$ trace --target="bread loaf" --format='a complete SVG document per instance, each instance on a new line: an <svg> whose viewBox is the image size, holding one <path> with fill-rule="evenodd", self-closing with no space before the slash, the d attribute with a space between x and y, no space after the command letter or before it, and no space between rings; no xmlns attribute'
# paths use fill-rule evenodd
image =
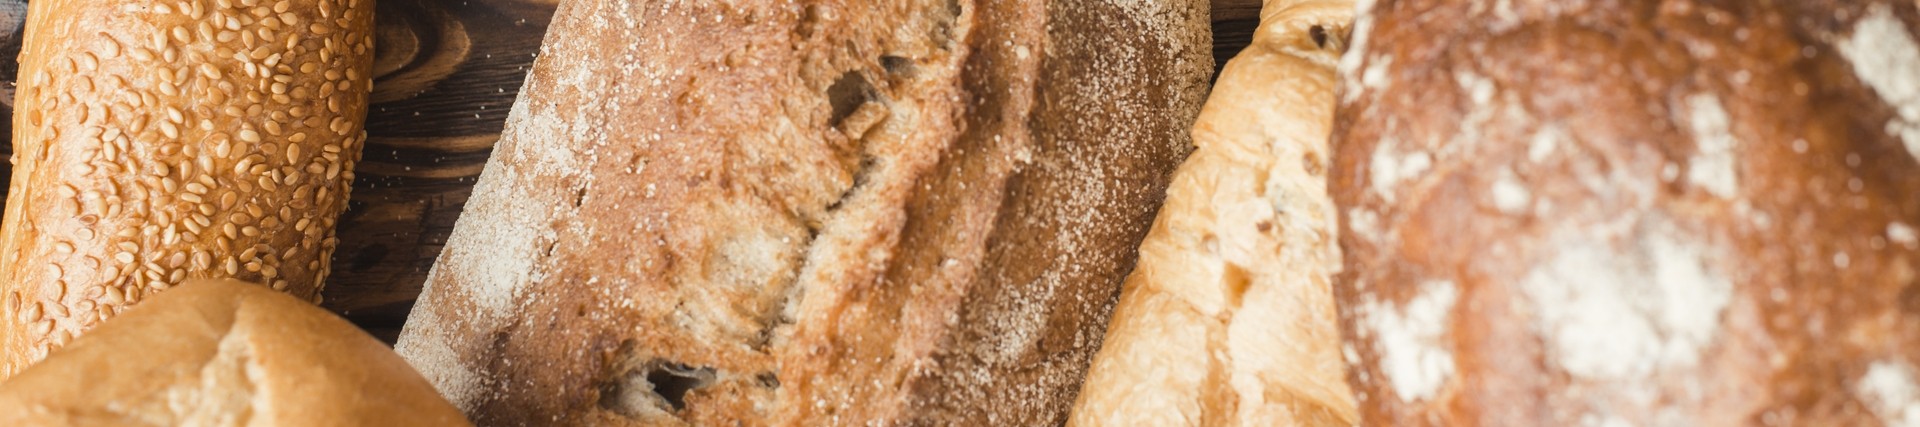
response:
<svg viewBox="0 0 1920 427"><path fill-rule="evenodd" d="M1154 227L1140 248L1140 260L1129 277L1100 351L1078 398L1071 426L1240 426L1353 425L1357 418L1338 350L1340 340L1330 286L1341 261L1336 243L1336 212L1325 188L1334 97L1334 70L1352 19L1353 3L1345 0L1267 0L1253 42L1225 66L1191 134L1198 149L1177 170Z"/></svg>
<svg viewBox="0 0 1920 427"><path fill-rule="evenodd" d="M0 385L0 426L113 426L136 425L173 426L470 426L423 378L383 344L342 319L308 303L252 284L234 281L192 279L128 311L54 353L50 358Z"/></svg>
<svg viewBox="0 0 1920 427"><path fill-rule="evenodd" d="M1189 148L1185 132L1196 114L1210 68L1206 3L1192 0L838 1L696 3L583 0L563 3L513 114L400 339L397 349L479 424L732 425L1041 425L1062 423L1172 168Z"/></svg>
<svg viewBox="0 0 1920 427"><path fill-rule="evenodd" d="M1920 397L1913 392L1920 369L1920 246L1914 230L1920 223L1920 91L1920 15L1908 0L1762 2L1603 0L1497 3L1448 0L1381 0L1359 19L1352 49L1342 62L1342 101L1337 111L1332 192L1342 210L1345 269L1336 286L1362 422L1381 425L1910 425L1920 418Z"/></svg>
<svg viewBox="0 0 1920 427"><path fill-rule="evenodd" d="M361 143L371 49L371 0L204 0L158 1L49 0L32 2L25 31L14 121L14 167L0 238L0 374L14 372L119 311L188 278L233 277L261 283L304 299L317 299L327 271L334 221L343 208Z"/></svg>

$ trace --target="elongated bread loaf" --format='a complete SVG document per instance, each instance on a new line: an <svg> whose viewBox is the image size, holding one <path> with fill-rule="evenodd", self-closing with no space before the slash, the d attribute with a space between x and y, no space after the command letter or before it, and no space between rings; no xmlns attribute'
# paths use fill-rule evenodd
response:
<svg viewBox="0 0 1920 427"><path fill-rule="evenodd" d="M1629 0L1498 3L1458 0L1381 0L1357 21L1354 47L1342 64L1343 98L1336 117L1333 195L1343 212L1345 268L1336 288L1361 418L1370 425L1908 426L1920 421L1920 192L1920 12L1912 0L1698 1Z"/></svg>
<svg viewBox="0 0 1920 427"><path fill-rule="evenodd" d="M361 143L371 53L371 0L189 0L175 1L47 0L30 3L14 120L14 168L0 239L0 373L14 372L127 306L189 278L234 277L265 284L304 299L316 299L328 267L334 221L343 208Z"/></svg>
<svg viewBox="0 0 1920 427"><path fill-rule="evenodd" d="M406 326L397 349L479 424L732 425L1049 425L1063 422L1139 241L1145 234L1171 171L1188 149L1187 129L1196 114L1211 66L1204 0L839 1L697 3L583 0L563 3L507 128Z"/></svg>
<svg viewBox="0 0 1920 427"><path fill-rule="evenodd" d="M184 284L108 322L0 386L0 425L15 426L282 426L455 426L470 425L433 388L385 345L340 318L308 303L249 283L227 280L189 279Z"/></svg>
<svg viewBox="0 0 1920 427"><path fill-rule="evenodd" d="M1353 15L1351 0L1267 0L1252 44L1225 66L1191 134L1198 148L1177 171L1153 229L1140 248L1140 260L1127 281L1107 335L1077 402L1071 426L1232 426L1353 425L1357 419L1342 365L1330 283L1341 262L1336 242L1336 212L1325 188L1334 98L1334 71Z"/></svg>

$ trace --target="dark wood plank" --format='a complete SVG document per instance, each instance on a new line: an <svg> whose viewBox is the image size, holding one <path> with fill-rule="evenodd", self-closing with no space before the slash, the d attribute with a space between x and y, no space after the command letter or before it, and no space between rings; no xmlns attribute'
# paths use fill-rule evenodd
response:
<svg viewBox="0 0 1920 427"><path fill-rule="evenodd" d="M454 223L497 137L539 46L554 8L553 3L509 0L381 0L376 16L378 29L375 90L367 122L369 137L348 208L338 227L340 246L333 261L334 275L325 292L325 305L387 339L398 330Z"/></svg>
<svg viewBox="0 0 1920 427"><path fill-rule="evenodd" d="M369 138L347 211L339 225L340 244L333 261L334 274L324 293L326 306L392 343L450 232L493 145L536 53L558 0L380 0L376 16L378 26L373 103L367 119ZM1259 0L1215 0L1215 58L1222 63L1249 43L1258 14ZM24 21L26 0L0 0L0 80L0 114L11 115L20 26ZM11 174L10 164L0 161L0 192ZM10 120L0 120L0 135L11 136ZM0 144L0 156L11 152L11 143Z"/></svg>
<svg viewBox="0 0 1920 427"><path fill-rule="evenodd" d="M1211 5L1212 11L1211 17L1213 22L1242 20L1257 20L1263 0L1214 0Z"/></svg>

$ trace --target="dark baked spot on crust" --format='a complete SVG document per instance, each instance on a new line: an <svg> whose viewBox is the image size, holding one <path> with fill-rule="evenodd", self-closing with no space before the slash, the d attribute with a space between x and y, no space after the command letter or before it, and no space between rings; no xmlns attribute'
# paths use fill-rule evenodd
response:
<svg viewBox="0 0 1920 427"><path fill-rule="evenodd" d="M882 66L888 74L895 78L911 78L916 70L914 60L909 58L895 55L886 55L879 58Z"/></svg>
<svg viewBox="0 0 1920 427"><path fill-rule="evenodd" d="M873 98L873 86L860 72L850 71L845 73L826 90L826 94L831 110L829 123L836 127L859 107Z"/></svg>
<svg viewBox="0 0 1920 427"><path fill-rule="evenodd" d="M672 362L660 362L646 373L646 380L653 385L653 392L661 397L675 410L683 409L686 405L685 398L688 392L709 385L714 381L715 373L714 369L706 367L694 367Z"/></svg>
<svg viewBox="0 0 1920 427"><path fill-rule="evenodd" d="M1318 153L1312 152L1308 152L1302 155L1303 168L1308 174L1314 177L1320 177L1324 175L1326 168L1326 161Z"/></svg>

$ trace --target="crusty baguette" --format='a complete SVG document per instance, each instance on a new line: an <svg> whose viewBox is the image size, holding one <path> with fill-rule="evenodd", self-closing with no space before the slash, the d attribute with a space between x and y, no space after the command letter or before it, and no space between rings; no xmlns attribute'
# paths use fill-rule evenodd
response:
<svg viewBox="0 0 1920 427"><path fill-rule="evenodd" d="M1362 422L1371 425L1904 426L1920 419L1920 239L1920 131L1920 14L1912 0L1487 2L1460 0L1381 0L1357 21L1354 46L1343 64L1343 100L1336 113L1333 195L1342 210L1345 269L1335 285Z"/></svg>
<svg viewBox="0 0 1920 427"><path fill-rule="evenodd" d="M247 283L229 280L188 279L185 283L109 321L0 386L0 426L280 426L451 426L470 425L416 371L379 341L340 318L309 303Z"/></svg>
<svg viewBox="0 0 1920 427"><path fill-rule="evenodd" d="M370 61L372 0L190 0L172 1L48 0L31 2L25 33L14 122L14 168L0 241L0 376L20 369L111 315L187 278L234 277L265 284L304 299L316 299L328 267L334 221L343 209L361 142Z"/></svg>
<svg viewBox="0 0 1920 427"><path fill-rule="evenodd" d="M1253 42L1225 66L1192 132L1197 149L1177 171L1152 231L1141 246L1139 262L1127 281L1103 346L1080 393L1070 426L1315 426L1354 425L1357 416L1338 351L1339 339L1330 284L1339 266L1336 212L1325 188L1335 81L1334 72L1353 13L1351 0L1267 0Z"/></svg>
<svg viewBox="0 0 1920 427"><path fill-rule="evenodd" d="M740 1L724 7L685 2L585 0L563 3L501 140L400 338L398 349L480 424L805 425L1046 425L1063 423L1119 288L1173 168L1188 149L1186 130L1197 112L1211 66L1205 1L1020 0L1016 1Z"/></svg>

